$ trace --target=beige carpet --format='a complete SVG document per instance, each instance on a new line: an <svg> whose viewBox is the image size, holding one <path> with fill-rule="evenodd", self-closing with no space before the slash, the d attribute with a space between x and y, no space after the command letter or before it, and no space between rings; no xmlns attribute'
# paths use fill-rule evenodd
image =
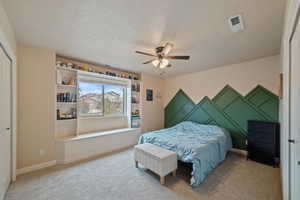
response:
<svg viewBox="0 0 300 200"><path fill-rule="evenodd" d="M185 166L180 166L177 177L168 176L166 179L166 186L161 186L159 182L159 177L147 170L134 168L133 151L131 149L120 152L96 159L66 166L58 166L21 176L18 179L9 189L5 200L119 200L179 200L183 199L212 200L281 200L279 169L275 169L271 167L250 161L246 161L244 157L234 153L229 153L226 160L211 174L207 177L204 183L199 187L195 189L191 188L188 183L190 170Z"/></svg>

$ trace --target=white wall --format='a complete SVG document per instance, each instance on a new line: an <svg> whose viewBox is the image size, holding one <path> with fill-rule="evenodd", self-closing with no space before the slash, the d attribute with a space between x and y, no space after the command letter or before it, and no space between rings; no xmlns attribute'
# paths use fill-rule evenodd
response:
<svg viewBox="0 0 300 200"><path fill-rule="evenodd" d="M163 128L164 124L164 115L163 100L163 96L164 80L161 78L150 75L143 73L141 77L142 82L141 87L141 92L142 114L141 112L142 120L142 133L153 130L157 130ZM146 98L146 89L152 89L153 91L153 101L147 101Z"/></svg>
<svg viewBox="0 0 300 200"><path fill-rule="evenodd" d="M0 42L4 47L7 52L12 59L13 60L12 77L12 84L13 92L12 90L13 98L13 102L12 131L13 147L12 151L13 159L12 165L13 165L12 175L12 179L15 180L16 174L16 139L17 125L16 112L17 106L16 101L17 91L16 93L17 87L16 67L17 63L17 46L14 31L10 23L3 6L2 1L0 1Z"/></svg>
<svg viewBox="0 0 300 200"><path fill-rule="evenodd" d="M164 106L166 106L180 88L197 104L204 96L208 96L210 98L214 97L218 92L228 84L243 95L247 94L250 91L259 84L278 95L280 67L280 55L269 57L256 60L215 68L210 70L173 77L165 80L164 97Z"/></svg>
<svg viewBox="0 0 300 200"><path fill-rule="evenodd" d="M18 128L18 169L54 160L55 156L55 101L56 97L54 92L55 90L55 52L50 50L19 45L18 48ZM40 154L41 150L45 153Z"/></svg>

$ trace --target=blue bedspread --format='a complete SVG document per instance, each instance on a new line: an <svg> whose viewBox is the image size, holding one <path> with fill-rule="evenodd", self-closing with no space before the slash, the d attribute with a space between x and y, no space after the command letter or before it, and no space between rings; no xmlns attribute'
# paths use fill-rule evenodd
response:
<svg viewBox="0 0 300 200"><path fill-rule="evenodd" d="M193 164L193 169L191 181L191 185L195 187L199 186L210 172L221 162L225 159L226 154L228 150L232 148L232 141L229 133L224 129L217 126L206 125L202 125L194 122L187 121L176 125L176 126L169 128L151 132L145 134L140 137L139 142L140 144L145 143L150 143L172 151L176 152L178 156L178 159L184 162L191 163Z"/></svg>

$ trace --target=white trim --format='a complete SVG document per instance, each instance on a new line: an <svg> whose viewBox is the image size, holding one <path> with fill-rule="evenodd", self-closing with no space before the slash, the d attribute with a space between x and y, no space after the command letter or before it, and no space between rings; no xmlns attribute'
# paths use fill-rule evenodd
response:
<svg viewBox="0 0 300 200"><path fill-rule="evenodd" d="M290 136L290 102L290 53L291 55L290 48L290 43L297 24L297 19L299 14L300 4L300 0L290 0L287 5L286 10L284 31L282 41L282 46L281 53L282 57L283 87L283 98L281 106L281 113L282 111L281 120L281 169L282 189L283 199L288 200L292 198L291 194L290 179L290 152L288 140Z"/></svg>
<svg viewBox="0 0 300 200"><path fill-rule="evenodd" d="M14 35L14 33L11 27L11 24L9 24L8 27L0 27L0 41L10 57L11 57L12 61L12 93L13 97L12 102L13 109L12 114L12 181L16 181L16 175L17 149L17 132L16 134L17 126L17 55L16 57L17 51L16 53L17 49L15 38L15 36L11 37L13 41L10 41L6 34L4 32L4 28L11 29L12 32L8 33ZM1 8L4 10L5 20L9 20L5 12L4 8ZM1 3L0 2L0 7L3 7Z"/></svg>
<svg viewBox="0 0 300 200"><path fill-rule="evenodd" d="M136 131L141 132L141 129L139 128L126 128L122 129L117 129L108 131L104 131L91 133L82 134L77 136L72 136L59 138L58 137L56 141L59 142L69 142L79 140L86 139L103 136L113 135L117 134L130 133L136 133Z"/></svg>
<svg viewBox="0 0 300 200"><path fill-rule="evenodd" d="M121 83L121 85L127 85L131 84L131 79L129 79L118 77L111 76L104 74L100 74L92 72L88 72L80 70L76 70L78 75L84 76L88 76L100 78L104 80L113 81L115 83ZM80 77L79 78L80 80Z"/></svg>
<svg viewBox="0 0 300 200"><path fill-rule="evenodd" d="M246 150L242 150L234 148L230 149L231 152L237 153L241 155L246 156L248 155L248 152Z"/></svg>
<svg viewBox="0 0 300 200"><path fill-rule="evenodd" d="M55 161L57 160L52 160L54 161L43 162L45 163L38 164L31 166L19 169L17 169L17 175L20 175L35 171L46 168L53 166L55 166L57 162Z"/></svg>

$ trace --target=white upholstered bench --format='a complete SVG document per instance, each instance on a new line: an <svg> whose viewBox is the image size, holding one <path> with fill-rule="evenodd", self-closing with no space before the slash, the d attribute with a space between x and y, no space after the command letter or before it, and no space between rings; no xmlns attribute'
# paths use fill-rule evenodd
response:
<svg viewBox="0 0 300 200"><path fill-rule="evenodd" d="M144 167L154 172L160 176L160 182L163 186L165 183L165 176L170 173L173 172L173 176L176 176L177 162L177 155L175 152L165 149L162 148L152 144L144 143L146 144L140 144L135 146L134 151L134 155L135 163L136 167L138 167L138 163L142 164Z"/></svg>

